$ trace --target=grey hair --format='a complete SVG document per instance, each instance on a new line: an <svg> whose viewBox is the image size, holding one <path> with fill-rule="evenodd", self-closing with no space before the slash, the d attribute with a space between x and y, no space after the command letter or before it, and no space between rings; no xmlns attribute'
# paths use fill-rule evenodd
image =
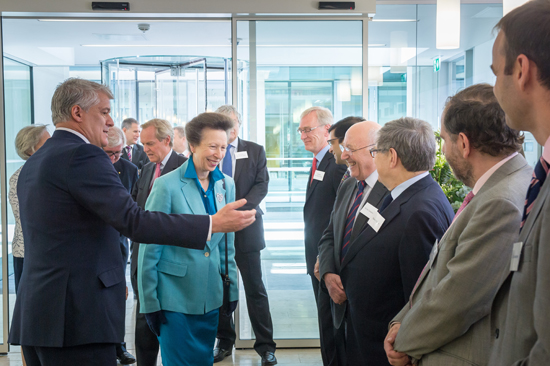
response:
<svg viewBox="0 0 550 366"><path fill-rule="evenodd" d="M202 133L204 129L220 130L225 131L229 139L229 133L234 127L234 121L229 117L224 114L213 112L206 112L198 115L186 124L186 134L188 143L194 147L199 146L202 140Z"/></svg>
<svg viewBox="0 0 550 366"><path fill-rule="evenodd" d="M119 128L115 126L114 126L109 129L108 135L107 133L108 141L107 148L112 148L121 145L126 146L126 140L124 132Z"/></svg>
<svg viewBox="0 0 550 366"><path fill-rule="evenodd" d="M125 128L127 129L131 127L133 123L134 124L138 124L139 126L139 122L134 118L132 118L130 117L123 120L121 124L121 128Z"/></svg>
<svg viewBox="0 0 550 366"><path fill-rule="evenodd" d="M31 125L23 128L19 131L16 137L15 142L15 148L17 153L23 160L27 160L30 156L36 152L35 148L40 141L44 133L47 132L47 127L44 125Z"/></svg>
<svg viewBox="0 0 550 366"><path fill-rule="evenodd" d="M333 118L332 112L328 109L323 107L318 106L314 106L309 108L302 112L300 116L300 120L301 120L309 114L315 112L319 126L326 125L330 125L332 124L334 119Z"/></svg>
<svg viewBox="0 0 550 366"><path fill-rule="evenodd" d="M395 149L405 169L410 172L427 171L431 170L435 164L436 144L434 133L429 123L419 119L408 117L404 117L387 123L378 131L377 149L381 151L387 151L391 148Z"/></svg>
<svg viewBox="0 0 550 366"><path fill-rule="evenodd" d="M51 101L52 120L54 125L64 122L69 122L72 118L72 108L76 105L80 106L84 111L88 111L93 106L99 103L99 93L103 93L110 99L114 99L113 94L107 86L91 81L78 78L69 78L57 86Z"/></svg>
<svg viewBox="0 0 550 366"><path fill-rule="evenodd" d="M217 108L215 112L223 114L231 118L234 114L237 118L239 125L243 123L242 122L241 116L237 109L237 108L232 105L223 105L218 108Z"/></svg>
<svg viewBox="0 0 550 366"><path fill-rule="evenodd" d="M153 126L155 129L155 136L158 141L162 141L169 137L170 139L169 146L172 147L174 138L174 132L172 127L168 121L163 119L156 118L148 121L141 126L142 130L149 127Z"/></svg>
<svg viewBox="0 0 550 366"><path fill-rule="evenodd" d="M181 126L176 126L173 128L175 133L176 131L178 135L180 137L185 137L185 127Z"/></svg>

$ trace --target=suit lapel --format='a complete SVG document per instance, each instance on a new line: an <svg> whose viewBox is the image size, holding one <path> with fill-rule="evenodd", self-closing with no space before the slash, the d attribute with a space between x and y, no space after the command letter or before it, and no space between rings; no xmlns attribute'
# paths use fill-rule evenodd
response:
<svg viewBox="0 0 550 366"><path fill-rule="evenodd" d="M169 154L170 154L170 156L166 164L161 173L161 176L174 170L178 168L178 158L177 154L173 151L171 150Z"/></svg>
<svg viewBox="0 0 550 366"><path fill-rule="evenodd" d="M342 187L338 193L343 198L340 202L340 206L336 208L336 210L333 214L334 249L337 257L336 265L339 270L342 242L344 237L344 233L351 197L353 193L356 186L356 181L353 177L348 179L355 181L353 185L349 183Z"/></svg>
<svg viewBox="0 0 550 366"><path fill-rule="evenodd" d="M383 199L386 195L388 191L383 184L377 181L370 193L367 199L366 203L370 203L373 206L378 208L380 205ZM354 225L351 238L351 243L357 236L358 234L364 230L364 228L368 221L366 216L360 213L359 214Z"/></svg>
<svg viewBox="0 0 550 366"><path fill-rule="evenodd" d="M547 198L550 194L550 179L547 179L544 183L535 201L533 208L530 212L525 223L523 228L520 234L519 241L525 242L528 236L534 225L535 221L539 214Z"/></svg>
<svg viewBox="0 0 550 366"><path fill-rule="evenodd" d="M319 181L315 179L311 180L312 176L311 174L312 172L310 168L310 170L307 193L306 194L306 203L309 199L309 198L316 187L321 181ZM325 172L329 164L329 161L332 156L332 154L331 154L327 151L318 166L316 170L320 171ZM310 185L309 182L310 182L312 183Z"/></svg>
<svg viewBox="0 0 550 366"><path fill-rule="evenodd" d="M185 178L185 173L187 169L188 164L187 162L182 165L181 174L182 190L183 195L189 207L193 214L198 215L206 215L206 211L199 192L196 183L193 178Z"/></svg>
<svg viewBox="0 0 550 366"><path fill-rule="evenodd" d="M244 167L245 163L245 159L236 159L235 170L235 172L233 172L233 177L235 182L237 182L240 175ZM246 148L247 144L243 141L239 137L238 142L237 152L246 151L247 151Z"/></svg>

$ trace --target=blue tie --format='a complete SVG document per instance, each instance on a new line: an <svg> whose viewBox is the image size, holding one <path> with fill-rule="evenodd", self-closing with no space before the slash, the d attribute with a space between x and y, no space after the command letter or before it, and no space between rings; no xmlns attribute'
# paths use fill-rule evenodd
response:
<svg viewBox="0 0 550 366"><path fill-rule="evenodd" d="M232 163L231 148L233 148L233 146L229 144L223 161L222 168L222 172L231 177L233 176L232 167Z"/></svg>
<svg viewBox="0 0 550 366"><path fill-rule="evenodd" d="M347 217L345 229L345 234L341 251L341 261L343 262L345 256L349 248L349 245L351 240L351 236L354 224L357 211L362 201L363 192L366 185L365 181L358 182L358 187L356 196L350 211Z"/></svg>
<svg viewBox="0 0 550 366"><path fill-rule="evenodd" d="M386 196L379 209L379 213L383 212L389 205L393 200L391 193Z"/></svg>
<svg viewBox="0 0 550 366"><path fill-rule="evenodd" d="M528 216L534 205L534 203L547 176L549 168L548 163L541 157L539 161L535 167L525 202L524 212L522 221L520 227L520 232L523 227Z"/></svg>

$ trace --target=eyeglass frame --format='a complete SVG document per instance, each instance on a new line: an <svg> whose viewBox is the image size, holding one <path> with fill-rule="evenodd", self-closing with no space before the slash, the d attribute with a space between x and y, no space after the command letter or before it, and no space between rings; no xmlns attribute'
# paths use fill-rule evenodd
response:
<svg viewBox="0 0 550 366"><path fill-rule="evenodd" d="M121 155L123 152L123 150L119 150L121 151L109 152L105 151L105 152L109 157L117 155Z"/></svg>
<svg viewBox="0 0 550 366"><path fill-rule="evenodd" d="M322 126L325 126L323 125L319 125L315 127L309 129L309 131L307 131L304 129L302 129L298 128L297 131L300 136L301 136L303 132L304 133L307 135L313 131L314 130Z"/></svg>
<svg viewBox="0 0 550 366"><path fill-rule="evenodd" d="M376 154L376 153L381 152L385 152L390 150L388 149L370 149L369 152L372 158L374 159Z"/></svg>
<svg viewBox="0 0 550 366"><path fill-rule="evenodd" d="M372 144L356 149L352 150L347 147L346 147L341 144L339 144L340 149L342 152L342 154L345 150L350 156L352 156L354 152L360 150L376 145L377 144Z"/></svg>

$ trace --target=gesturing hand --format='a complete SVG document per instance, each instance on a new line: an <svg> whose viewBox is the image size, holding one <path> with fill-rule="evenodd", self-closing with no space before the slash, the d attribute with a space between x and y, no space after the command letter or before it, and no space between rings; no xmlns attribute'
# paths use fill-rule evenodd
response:
<svg viewBox="0 0 550 366"><path fill-rule="evenodd" d="M251 225L255 220L256 210L240 211L236 210L246 204L246 199L242 199L234 202L229 203L222 208L214 215L212 215L212 232L215 233L220 232L224 233L231 232L237 232Z"/></svg>

